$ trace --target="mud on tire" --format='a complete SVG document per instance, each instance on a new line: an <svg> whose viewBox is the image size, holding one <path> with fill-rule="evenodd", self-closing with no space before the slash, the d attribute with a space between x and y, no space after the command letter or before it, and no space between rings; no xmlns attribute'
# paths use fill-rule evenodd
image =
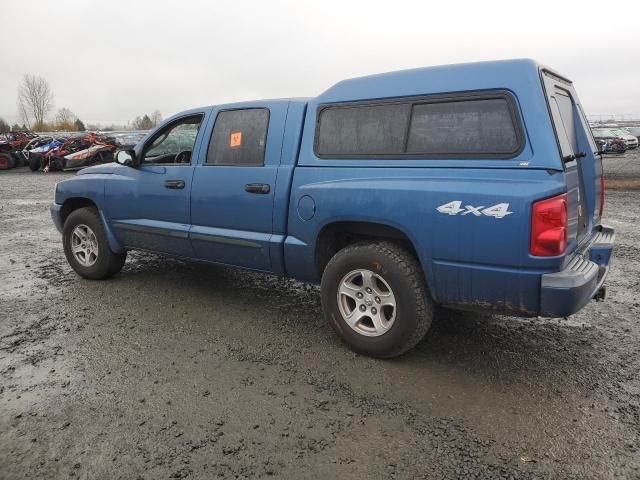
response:
<svg viewBox="0 0 640 480"><path fill-rule="evenodd" d="M126 260L126 252L121 254L115 253L110 249L102 222L99 214L96 208L92 207L86 207L75 210L69 215L64 224L63 231L63 244L65 255L69 264L78 274L84 278L95 280L104 279L109 277L120 271ZM73 250L74 244L73 236L77 226L83 226L88 228L94 234L97 245L95 260L93 264L89 265L83 265L79 259L75 255Z"/></svg>
<svg viewBox="0 0 640 480"><path fill-rule="evenodd" d="M344 343L357 353L379 358L390 358L398 356L413 348L424 336L430 327L433 315L434 305L426 286L425 279L418 261L405 248L390 242L368 242L351 245L337 252L329 262L324 271L321 284L321 294L323 309L328 322ZM349 282L350 275L357 277L358 272L372 272L381 292L389 289L394 299L395 314L387 329L381 334L365 324L359 329L347 323L344 313L346 305L339 303L345 299L340 293L340 289L344 282ZM359 302L369 301L366 292L357 292L358 296L365 294L362 301L357 299L352 302L352 310L372 308ZM374 287L373 298L379 303ZM363 320L372 323L368 317Z"/></svg>

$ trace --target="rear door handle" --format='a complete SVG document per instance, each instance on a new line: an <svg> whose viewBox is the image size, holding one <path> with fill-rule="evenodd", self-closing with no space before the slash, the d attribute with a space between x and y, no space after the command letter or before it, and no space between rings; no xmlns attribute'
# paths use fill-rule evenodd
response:
<svg viewBox="0 0 640 480"><path fill-rule="evenodd" d="M185 186L185 181L181 180L166 180L165 183L165 188L174 189L183 189Z"/></svg>
<svg viewBox="0 0 640 480"><path fill-rule="evenodd" d="M249 193L264 194L268 194L270 191L270 186L269 184L259 183L251 183L245 185L245 191Z"/></svg>

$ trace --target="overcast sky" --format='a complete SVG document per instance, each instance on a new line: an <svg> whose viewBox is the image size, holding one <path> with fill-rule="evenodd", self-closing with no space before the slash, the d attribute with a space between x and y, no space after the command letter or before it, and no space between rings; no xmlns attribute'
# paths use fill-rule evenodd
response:
<svg viewBox="0 0 640 480"><path fill-rule="evenodd" d="M19 81L26 72L46 77L55 95L55 108L68 107L86 123L124 123L158 108L165 117L190 107L250 99L316 95L343 78L413 67L507 58L533 57L573 79L587 114L634 114L640 118L640 1L591 2L537 1L386 1L286 1L282 0L254 1L182 1L0 0L0 116L13 123L17 118L16 98Z"/></svg>

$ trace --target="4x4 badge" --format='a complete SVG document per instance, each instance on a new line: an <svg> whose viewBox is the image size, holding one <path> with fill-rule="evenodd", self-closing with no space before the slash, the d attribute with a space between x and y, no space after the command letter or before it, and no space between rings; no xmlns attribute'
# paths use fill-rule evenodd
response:
<svg viewBox="0 0 640 480"><path fill-rule="evenodd" d="M508 211L509 205L508 203L500 203L489 207L465 205L462 209L462 201L452 201L436 208L437 211L444 214L453 215L461 214L463 216L470 214L479 217L483 215L500 219L514 212Z"/></svg>

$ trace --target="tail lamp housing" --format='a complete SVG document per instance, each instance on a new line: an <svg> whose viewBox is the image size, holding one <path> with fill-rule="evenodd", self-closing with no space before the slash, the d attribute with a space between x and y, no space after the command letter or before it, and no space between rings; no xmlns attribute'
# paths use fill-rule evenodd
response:
<svg viewBox="0 0 640 480"><path fill-rule="evenodd" d="M532 207L530 254L536 256L555 256L562 255L565 251L567 247L568 215L568 198L566 193L557 196L535 202Z"/></svg>

